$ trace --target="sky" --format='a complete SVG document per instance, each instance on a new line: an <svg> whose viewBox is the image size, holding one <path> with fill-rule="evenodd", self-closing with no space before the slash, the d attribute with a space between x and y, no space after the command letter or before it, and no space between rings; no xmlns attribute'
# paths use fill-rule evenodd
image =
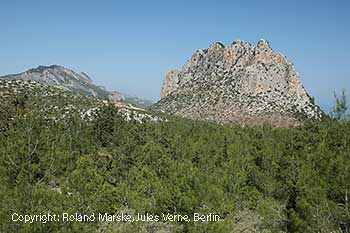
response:
<svg viewBox="0 0 350 233"><path fill-rule="evenodd" d="M50 0L40 1L0 0L0 75L22 72L39 65L61 65L79 72L83 71L91 76L95 83L136 96L152 100L159 100L162 82L167 71L174 69L181 69L195 50L207 48L210 44L217 41L227 45L238 38L254 45L262 38L267 39L274 50L282 53L294 64L304 86L311 96L315 97L317 103L326 111L333 105L333 92L339 92L344 87L350 94L350 41L350 0L304 0L284 1L280 0L232 1L215 0L207 1L175 0L149 1L65 0L56 1Z"/></svg>

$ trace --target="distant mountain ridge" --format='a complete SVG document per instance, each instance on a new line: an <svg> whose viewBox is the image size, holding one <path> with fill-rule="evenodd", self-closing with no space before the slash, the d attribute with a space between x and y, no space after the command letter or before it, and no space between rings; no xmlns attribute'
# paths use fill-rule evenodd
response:
<svg viewBox="0 0 350 233"><path fill-rule="evenodd" d="M198 50L193 54L191 58L184 66L182 70L172 70L165 77L162 88L160 101L152 106L151 109L193 119L213 121L223 123L245 125L269 124L274 126L287 127L299 124L307 119L314 119L318 120L322 118L323 113L306 91L303 86L293 65L281 54L272 50L268 41L261 39L255 47L248 43L240 40L234 41L231 45L225 46L218 42L210 45L208 49Z"/></svg>
<svg viewBox="0 0 350 233"><path fill-rule="evenodd" d="M85 72L78 73L70 69L57 65L51 65L49 66L39 66L18 74L13 74L2 76L1 75L0 79L13 80L30 80L35 81L43 85L54 86L66 90L75 92L83 95L96 97L102 99L107 99L114 102L125 102L130 103L137 106L145 107L151 104L151 101L144 100L136 97L132 97L121 93L117 91L107 91L104 87L95 85L91 79Z"/></svg>

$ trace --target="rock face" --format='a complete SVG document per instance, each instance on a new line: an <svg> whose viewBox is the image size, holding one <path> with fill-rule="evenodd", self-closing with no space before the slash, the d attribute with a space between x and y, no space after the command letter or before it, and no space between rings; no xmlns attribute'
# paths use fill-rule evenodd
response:
<svg viewBox="0 0 350 233"><path fill-rule="evenodd" d="M255 47L245 42L238 40L226 47L220 43L213 43L208 49L196 51L185 65L181 71L170 71L164 79L160 101L151 107L152 109L193 119L207 120L223 123L246 125L254 125L267 123L274 126L286 127L296 125L307 119L321 119L323 113L306 92L292 64L283 55L272 50L267 40L260 40Z"/></svg>
<svg viewBox="0 0 350 233"><path fill-rule="evenodd" d="M180 72L176 70L169 71L166 75L165 79L163 83L161 94L161 98L162 98L170 94L178 88L179 80L180 82L179 76L180 78Z"/></svg>
<svg viewBox="0 0 350 233"><path fill-rule="evenodd" d="M137 106L144 107L152 103L149 101L140 99L135 97L131 97L123 94L117 91L107 91L104 87L95 85L90 77L84 72L78 73L74 71L61 66L55 65L49 66L39 66L36 68L31 69L22 73L3 76L0 79L7 80L31 80L43 85L56 87L88 96L91 96L102 99L108 99L113 102L125 102L130 103Z"/></svg>

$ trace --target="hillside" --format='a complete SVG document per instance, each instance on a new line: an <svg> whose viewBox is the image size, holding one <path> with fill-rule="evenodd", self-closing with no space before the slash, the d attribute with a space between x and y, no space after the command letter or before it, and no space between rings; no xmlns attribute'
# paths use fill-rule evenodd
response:
<svg viewBox="0 0 350 233"><path fill-rule="evenodd" d="M64 90L55 86L49 86L38 83L35 81L22 79L14 80L0 80L0 131L11 128L12 121L17 114L24 115L36 112L43 116L46 121L55 123L68 121L74 117L78 117L85 121L91 121L95 119L101 109L107 106L113 107L117 113L127 121L136 121L140 123L147 121L162 121L163 119L156 115L149 114L144 110L127 103L107 101L84 94L80 94L75 91Z"/></svg>
<svg viewBox="0 0 350 233"><path fill-rule="evenodd" d="M225 126L213 123L183 119L167 115L167 119L138 110L115 106L95 98L25 80L2 80L0 84L0 219L0 232L30 232L159 233L194 232L222 233L237 232L349 232L350 222L348 197L350 188L350 171L350 126L349 122L325 121L306 121L303 125L289 129L282 128ZM103 213L112 214L126 213L131 215L144 214L162 215L167 213L192 216L196 213L208 215L212 213L220 216L221 221L195 222L191 216L189 222L158 221L153 222L55 221L26 223L10 221L13 213L24 214L93 214Z"/></svg>
<svg viewBox="0 0 350 233"><path fill-rule="evenodd" d="M164 79L160 101L151 107L152 109L188 118L219 122L227 124L254 125L268 124L282 127L295 126L308 119L321 120L323 113L305 90L292 64L281 54L272 50L267 40L260 40L255 47L246 42L238 40L227 46L220 43L214 43L207 49L196 51L185 65L181 71L174 70L169 72Z"/></svg>

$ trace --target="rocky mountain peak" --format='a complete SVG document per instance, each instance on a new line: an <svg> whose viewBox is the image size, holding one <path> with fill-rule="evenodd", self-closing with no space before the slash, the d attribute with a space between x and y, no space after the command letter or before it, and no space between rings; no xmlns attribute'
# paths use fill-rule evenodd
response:
<svg viewBox="0 0 350 233"><path fill-rule="evenodd" d="M263 52L272 51L271 47L270 46L268 41L264 39L260 39L255 49L260 51Z"/></svg>
<svg viewBox="0 0 350 233"><path fill-rule="evenodd" d="M78 73L72 70L59 65L52 65L46 66L40 65L39 67L33 68L21 73L2 76L1 75L0 80L25 80L34 81L39 84L46 86L52 86L57 87L61 89L66 90L88 96L92 96L98 98L106 100L107 99L113 102L124 102L128 104L132 104L141 107L145 107L153 103L150 101L127 95L121 93L117 91L112 91L106 90L103 86L99 86L95 85L90 77L85 72Z"/></svg>
<svg viewBox="0 0 350 233"><path fill-rule="evenodd" d="M34 81L43 85L51 86L55 86L63 89L77 92L83 94L96 97L102 97L104 98L108 96L108 92L94 85L90 77L85 73L77 73L72 70L66 68L62 66L57 65L53 65L47 66L40 65L39 67L33 68L21 73L12 75L8 75L0 77L1 79L16 80L30 80Z"/></svg>
<svg viewBox="0 0 350 233"><path fill-rule="evenodd" d="M217 43L211 44L208 49L196 51L185 65L181 71L173 70L166 74L161 93L161 101L154 105L154 109L196 119L212 120L224 123L257 124L268 122L274 125L295 125L306 119L321 119L322 111L314 103L305 90L292 63L289 62L285 56L273 50L267 40L261 39L255 47L245 41L237 40L227 46Z"/></svg>

